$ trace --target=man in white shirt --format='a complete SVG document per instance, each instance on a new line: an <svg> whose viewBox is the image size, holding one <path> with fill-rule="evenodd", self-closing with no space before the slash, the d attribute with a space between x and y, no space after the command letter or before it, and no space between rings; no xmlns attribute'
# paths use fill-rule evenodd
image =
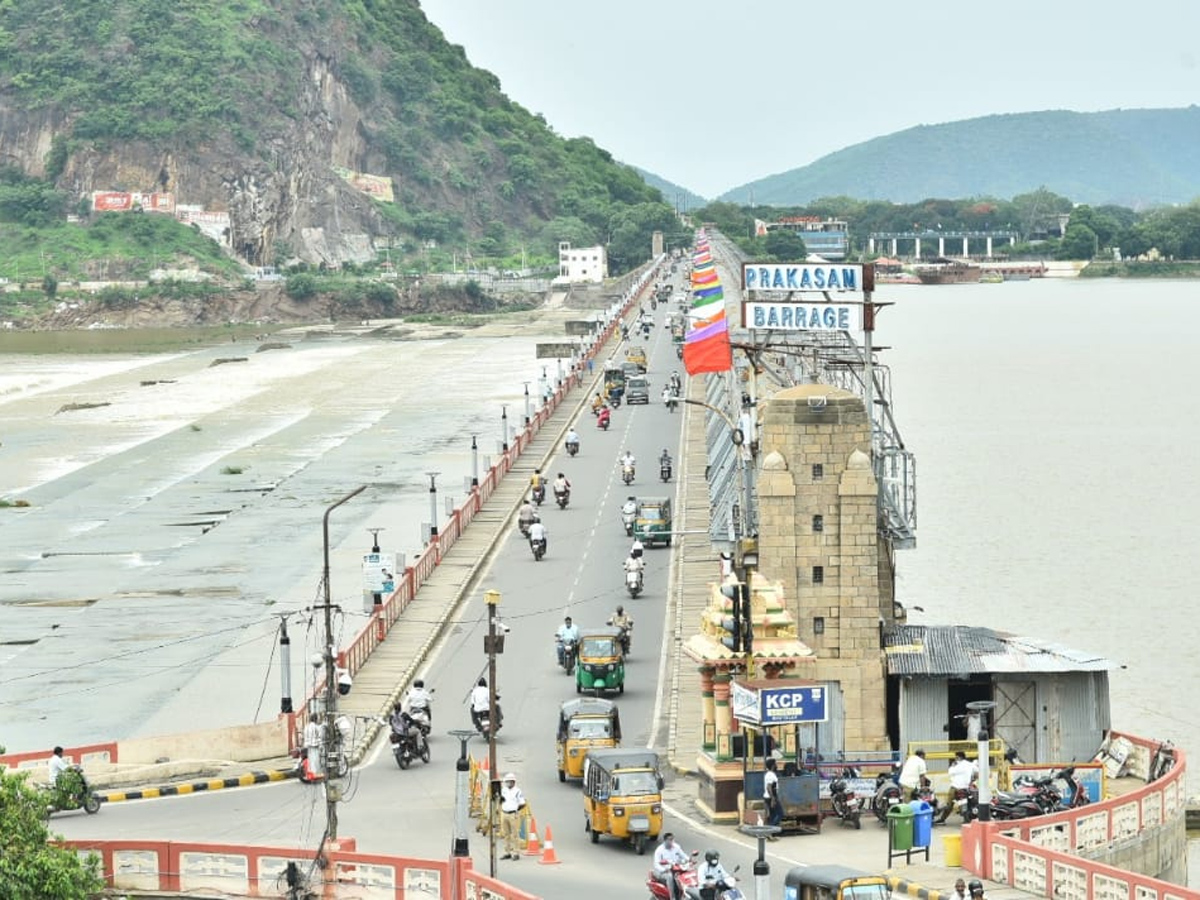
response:
<svg viewBox="0 0 1200 900"><path fill-rule="evenodd" d="M505 853L501 859L519 860L520 817L526 803L523 793L516 783L516 776L512 773L508 773L504 777L500 792L501 810L501 835L505 843Z"/></svg>
<svg viewBox="0 0 1200 900"><path fill-rule="evenodd" d="M55 746L52 755L48 761L48 778L51 786L55 786L61 773L69 769L71 763L64 758L64 749L60 746Z"/></svg>
<svg viewBox="0 0 1200 900"><path fill-rule="evenodd" d="M479 730L481 721L480 716L485 713L490 713L490 692L486 678L480 678L471 693L471 716L474 726Z"/></svg>
<svg viewBox="0 0 1200 900"><path fill-rule="evenodd" d="M953 763L949 766L948 773L951 788L964 790L969 788L972 781L978 777L979 772L977 763L966 758L965 751L956 751L956 757Z"/></svg>
<svg viewBox="0 0 1200 900"><path fill-rule="evenodd" d="M679 900L681 892L672 870L674 866L686 866L689 862L689 858L685 851L675 843L673 832L668 832L664 834L662 843L656 848L653 865L653 874L657 880L667 886L671 897L675 900Z"/></svg>
<svg viewBox="0 0 1200 900"><path fill-rule="evenodd" d="M548 549L547 530L544 524L536 518L529 527L529 539L531 544L536 541L540 541L544 542L544 549Z"/></svg>
<svg viewBox="0 0 1200 900"><path fill-rule="evenodd" d="M899 778L899 785L907 792L909 800L915 799L916 792L920 786L921 780L927 773L927 767L925 759L925 753L924 749L918 749L904 762Z"/></svg>
<svg viewBox="0 0 1200 900"><path fill-rule="evenodd" d="M778 789L777 763L774 757L768 757L765 762L765 770L763 788L763 795L764 805L768 813L766 824L773 826L781 826L783 811ZM767 835L767 840L774 841L779 840L775 834Z"/></svg>
<svg viewBox="0 0 1200 900"><path fill-rule="evenodd" d="M569 641L577 645L579 638L579 632L577 626L574 625L571 616L565 617L564 622L556 632L556 646L558 662L560 666L564 664L565 660L565 643Z"/></svg>

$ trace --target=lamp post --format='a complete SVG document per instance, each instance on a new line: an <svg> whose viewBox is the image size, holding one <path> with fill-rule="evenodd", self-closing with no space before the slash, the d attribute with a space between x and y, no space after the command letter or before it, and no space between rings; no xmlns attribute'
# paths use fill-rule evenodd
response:
<svg viewBox="0 0 1200 900"><path fill-rule="evenodd" d="M337 804L341 797L341 780L332 777L340 768L334 756L337 710L337 671L334 650L332 616L333 605L331 600L329 519L333 510L347 502L365 490L367 485L362 485L335 502L326 509L323 519L323 602L325 634L325 712L324 758L327 828L327 840L331 843L337 840Z"/></svg>
<svg viewBox="0 0 1200 900"><path fill-rule="evenodd" d="M979 771L978 818L981 822L990 821L991 815L990 766L990 736L988 728L988 713L997 704L992 701L971 701L966 704L969 711L980 714L981 726L978 736L977 751Z"/></svg>
<svg viewBox="0 0 1200 900"><path fill-rule="evenodd" d="M468 826L468 804L470 763L467 752L467 744L476 732L469 730L452 730L447 733L460 741L460 755L456 763L455 812L454 821L454 835L451 854L456 857L469 857Z"/></svg>
<svg viewBox="0 0 1200 900"><path fill-rule="evenodd" d="M498 607L501 599L500 591L489 590L484 593L488 612L488 632L485 645L488 661L489 713L488 723L489 783L489 874L495 878L496 866L496 836L499 824L500 788L497 771L496 731L499 727L496 659L497 655L503 651L503 635L497 636Z"/></svg>
<svg viewBox="0 0 1200 900"><path fill-rule="evenodd" d="M476 434L472 432L471 437L472 471L471 485L473 489L477 489L479 485L478 447Z"/></svg>
<svg viewBox="0 0 1200 900"><path fill-rule="evenodd" d="M379 542L378 535L385 528L381 527L369 527L365 530L372 534L372 543L371 554L380 554L381 550ZM373 592L373 606L377 609L382 606L383 598L381 592Z"/></svg>
<svg viewBox="0 0 1200 900"><path fill-rule="evenodd" d="M290 659L290 639L287 632L287 620L289 613L281 614L280 637L281 681L281 714L289 714L293 712L293 703L291 694Z"/></svg>
<svg viewBox="0 0 1200 900"><path fill-rule="evenodd" d="M501 418L502 438L501 444L502 448L502 452L507 453L509 448L508 443L507 404L502 404L502 414Z"/></svg>
<svg viewBox="0 0 1200 900"><path fill-rule="evenodd" d="M441 473L437 471L431 471L425 473L430 479L430 486L429 491L430 501L431 517L430 538L431 542L437 538L438 534L438 519L437 500L436 477Z"/></svg>
<svg viewBox="0 0 1200 900"><path fill-rule="evenodd" d="M780 826L768 825L742 825L739 830L757 839L758 856L753 865L753 872L755 883L755 900L770 900L770 867L765 857L765 841L770 836L776 835L782 830Z"/></svg>
<svg viewBox="0 0 1200 900"><path fill-rule="evenodd" d="M524 423L527 428L530 424L531 418L531 398L529 390L529 381L523 382L524 388L524 408L525 412L524 417Z"/></svg>

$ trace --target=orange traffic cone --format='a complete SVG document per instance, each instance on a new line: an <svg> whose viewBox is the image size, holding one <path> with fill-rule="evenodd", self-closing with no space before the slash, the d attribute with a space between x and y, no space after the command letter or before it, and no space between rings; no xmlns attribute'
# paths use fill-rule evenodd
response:
<svg viewBox="0 0 1200 900"><path fill-rule="evenodd" d="M544 844L544 852L541 859L539 860L539 864L559 864L560 862L555 852L553 844L551 827L547 826L546 831L546 838Z"/></svg>
<svg viewBox="0 0 1200 900"><path fill-rule="evenodd" d="M541 844L537 833L536 824L536 819L531 815L529 821L528 837L525 851L526 855L536 856L541 854Z"/></svg>

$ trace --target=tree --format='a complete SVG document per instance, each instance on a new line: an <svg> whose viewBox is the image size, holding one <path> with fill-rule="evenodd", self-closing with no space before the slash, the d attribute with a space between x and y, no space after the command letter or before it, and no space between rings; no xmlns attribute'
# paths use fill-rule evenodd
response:
<svg viewBox="0 0 1200 900"><path fill-rule="evenodd" d="M807 250L802 237L796 232L781 228L769 231L764 240L766 250L774 262L803 262L807 256Z"/></svg>
<svg viewBox="0 0 1200 900"><path fill-rule="evenodd" d="M1098 247L1097 235L1087 225L1069 224L1061 244L1057 255L1059 259L1076 260L1090 260L1095 257Z"/></svg>
<svg viewBox="0 0 1200 900"><path fill-rule="evenodd" d="M317 279L312 275L307 273L297 273L287 277L285 284L285 292L290 298L301 301L310 299L316 295L318 291Z"/></svg>
<svg viewBox="0 0 1200 900"><path fill-rule="evenodd" d="M37 789L27 783L25 773L0 772L0 895L6 900L39 900L51 897L57 900L86 900L97 895L105 886L99 872L99 860L94 855L83 861L73 849L54 845L44 819L46 800Z"/></svg>

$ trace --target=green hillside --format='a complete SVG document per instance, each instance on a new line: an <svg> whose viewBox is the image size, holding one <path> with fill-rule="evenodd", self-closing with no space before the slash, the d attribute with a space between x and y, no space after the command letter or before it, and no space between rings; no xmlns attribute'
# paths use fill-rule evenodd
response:
<svg viewBox="0 0 1200 900"><path fill-rule="evenodd" d="M1183 109L1116 110L1096 113L1057 111L991 116L932 126L920 126L865 142L828 155L807 166L755 181L728 191L720 199L740 202L752 191L757 203L783 206L803 204L818 198L839 196L907 203L929 198L998 197L1009 198L1044 187L1080 203L1120 205L1136 209L1165 204L1186 203L1200 196L1200 106Z"/></svg>

